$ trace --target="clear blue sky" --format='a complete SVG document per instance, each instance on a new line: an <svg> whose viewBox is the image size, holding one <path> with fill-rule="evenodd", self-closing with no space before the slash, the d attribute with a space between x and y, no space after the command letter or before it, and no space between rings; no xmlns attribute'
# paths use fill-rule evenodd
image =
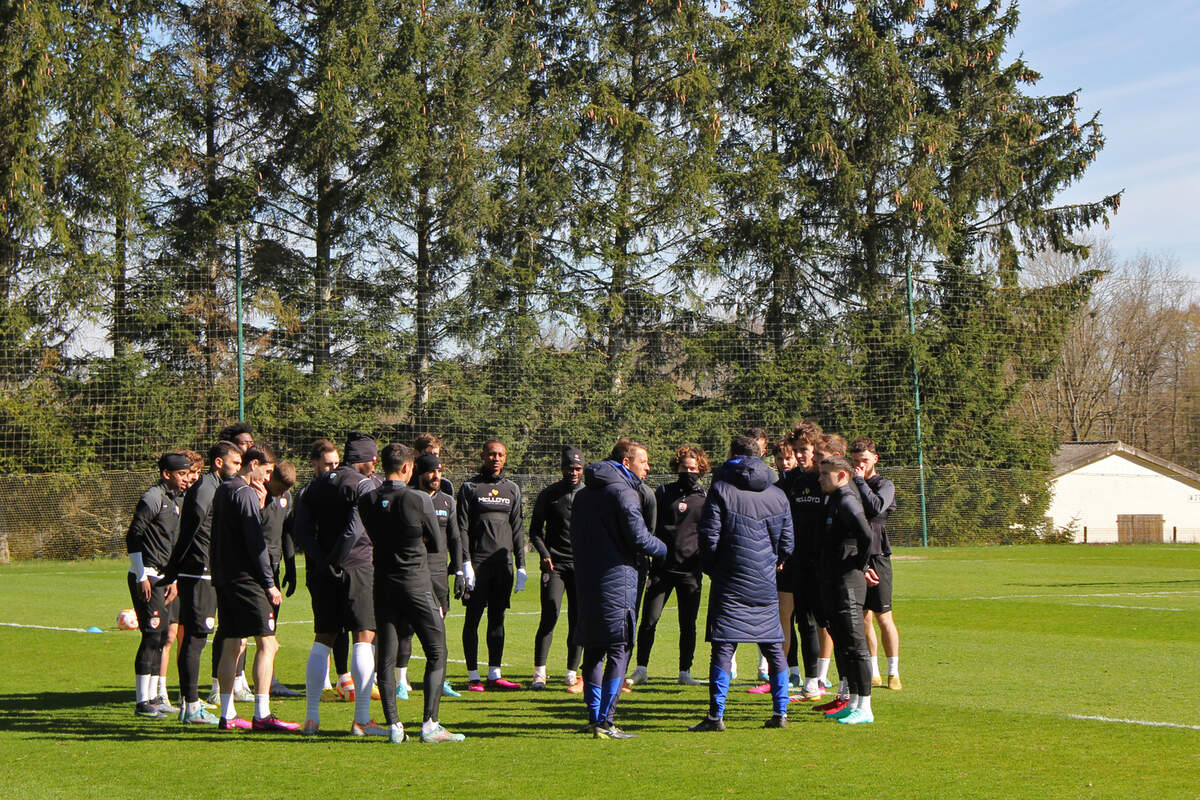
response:
<svg viewBox="0 0 1200 800"><path fill-rule="evenodd" d="M1027 0L1019 4L1021 20L1006 60L1023 51L1026 62L1044 76L1033 92L1046 95L1080 89L1080 106L1086 114L1099 110L1107 145L1082 181L1060 196L1063 202L1092 200L1124 188L1121 209L1106 233L1101 226L1096 234L1110 238L1120 258L1132 257L1142 250L1173 254L1185 275L1200 282L1200 48L1195 41L1200 29L1200 3L1195 0L1162 0L1152 3L1106 0Z"/></svg>

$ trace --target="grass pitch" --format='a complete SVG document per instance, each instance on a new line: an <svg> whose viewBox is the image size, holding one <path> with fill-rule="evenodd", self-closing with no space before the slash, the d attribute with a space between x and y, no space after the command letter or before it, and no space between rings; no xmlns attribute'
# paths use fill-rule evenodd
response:
<svg viewBox="0 0 1200 800"><path fill-rule="evenodd" d="M550 661L551 689L545 692L484 693L443 700L441 718L449 729L469 736L463 744L431 746L350 739L351 705L324 703L320 738L228 733L133 717L132 663L138 634L115 630L116 613L129 605L122 561L18 563L0 570L0 798L177 796L184 797L364 797L399 791L410 797L519 798L626 797L1049 798L1200 798L1200 702L1193 681L1200 665L1200 547L1164 546L1040 546L970 549L910 549L896 553L896 615L902 638L903 691L875 690L873 726L841 727L793 703L788 730L763 730L770 698L745 693L756 667L752 647L739 648L740 681L731 693L724 734L692 734L685 730L706 712L706 688L676 686L676 627L673 603L664 614L650 667L651 681L620 700L617 723L639 735L632 741L597 741L571 732L584 722L582 699L564 692L565 617L561 619ZM283 607L277 674L299 688L312 635L307 597L302 587ZM515 599L507 625L506 676L528 684L538 602L535 581ZM460 605L448 620L451 680L463 684ZM303 721L303 700L272 701L283 719ZM407 726L420 724L420 691L399 707ZM707 672L707 645L700 644L694 675ZM410 678L419 679L424 662L414 657ZM76 632L94 624L105 630L99 635Z"/></svg>

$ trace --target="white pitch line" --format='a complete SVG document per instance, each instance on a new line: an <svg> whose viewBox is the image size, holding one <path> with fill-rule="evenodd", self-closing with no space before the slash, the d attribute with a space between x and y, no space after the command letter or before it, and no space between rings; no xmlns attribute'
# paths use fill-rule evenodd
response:
<svg viewBox="0 0 1200 800"><path fill-rule="evenodd" d="M58 631L70 632L87 633L87 629L68 627L47 626L6 622L5 622L0 622L0 626L8 627L32 629Z"/></svg>
<svg viewBox="0 0 1200 800"><path fill-rule="evenodd" d="M919 598L912 598L923 600L981 601L990 601L1020 599L1046 599L1124 597L1143 598L1177 596L1194 596L1200 594L1198 590L1181 590L1179 591L1140 592L1075 593L1064 593L1056 594L1052 593L981 596L970 596L958 598L935 597Z"/></svg>
<svg viewBox="0 0 1200 800"><path fill-rule="evenodd" d="M1156 721L1113 718L1101 716L1068 714L1067 713L1066 717L1079 720L1126 724L1153 727L1161 727L1192 730L1200 730L1200 725L1191 725Z"/></svg>
<svg viewBox="0 0 1200 800"><path fill-rule="evenodd" d="M1089 608L1106 608L1136 610L1164 611L1171 612L1184 612L1190 609L1163 607L1141 606L1110 604L1074 603L1069 603L1066 605Z"/></svg>

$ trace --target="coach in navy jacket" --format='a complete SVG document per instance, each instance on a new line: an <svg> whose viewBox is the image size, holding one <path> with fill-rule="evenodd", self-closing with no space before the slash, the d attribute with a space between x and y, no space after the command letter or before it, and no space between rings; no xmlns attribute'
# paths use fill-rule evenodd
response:
<svg viewBox="0 0 1200 800"><path fill-rule="evenodd" d="M615 445L609 459L591 464L585 468L582 488L573 501L571 532L579 607L577 639L584 649L582 669L585 699L589 709L589 725L598 737L628 738L613 726L613 715L631 650L636 623L637 561L638 552L661 557L667 552L664 544L647 530L637 488L642 481L635 475L645 473L647 454L644 446L623 438ZM607 664L600 675L606 655Z"/></svg>
<svg viewBox="0 0 1200 800"><path fill-rule="evenodd" d="M794 543L791 512L786 494L771 483L771 471L760 458L757 442L747 437L736 437L730 447L730 460L716 469L701 518L699 536L702 563L711 580L706 639L713 644L710 671L710 705L708 718L695 728L699 730L719 730L731 677L731 662L737 642L757 643L768 662L775 713L768 725L782 726L788 703L786 658L782 648L783 634L779 618L775 577L777 569L791 555Z"/></svg>

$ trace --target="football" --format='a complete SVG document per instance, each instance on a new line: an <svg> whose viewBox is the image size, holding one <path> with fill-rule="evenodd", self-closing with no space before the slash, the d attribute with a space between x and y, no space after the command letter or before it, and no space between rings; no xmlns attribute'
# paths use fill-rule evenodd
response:
<svg viewBox="0 0 1200 800"><path fill-rule="evenodd" d="M126 630L134 630L138 628L138 621L134 609L125 609L119 612L116 622L119 629Z"/></svg>

